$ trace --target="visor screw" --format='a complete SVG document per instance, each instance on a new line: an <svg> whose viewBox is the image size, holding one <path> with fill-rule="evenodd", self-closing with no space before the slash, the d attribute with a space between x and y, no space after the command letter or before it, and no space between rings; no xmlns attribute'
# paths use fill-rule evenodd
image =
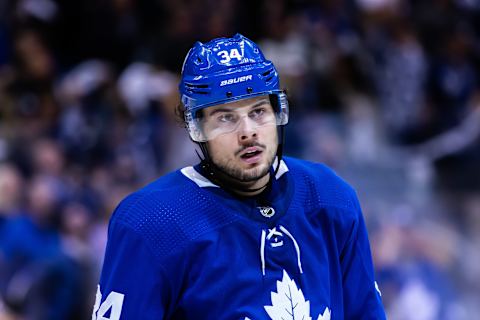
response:
<svg viewBox="0 0 480 320"><path fill-rule="evenodd" d="M247 87L247 93L249 94L253 92L253 88L249 87Z"/></svg>
<svg viewBox="0 0 480 320"><path fill-rule="evenodd" d="M233 95L231 91L227 91L229 92L226 92L226 96L229 98L233 96L231 95Z"/></svg>

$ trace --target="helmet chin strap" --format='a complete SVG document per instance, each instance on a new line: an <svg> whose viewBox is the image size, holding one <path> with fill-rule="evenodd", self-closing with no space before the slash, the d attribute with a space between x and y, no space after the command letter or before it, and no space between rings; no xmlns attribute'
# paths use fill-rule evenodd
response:
<svg viewBox="0 0 480 320"><path fill-rule="evenodd" d="M270 176L268 182L263 186L256 188L252 188L244 187L242 181L215 165L209 154L208 149L205 142L201 142L196 144L198 144L203 155L203 157L196 151L197 155L201 161L200 165L203 172L207 177L211 181L225 189L234 193L238 193L238 191L245 193L252 193L266 189L271 182L273 176ZM277 160L277 164L273 174L274 177L279 170L283 154L284 132L284 126L279 126L280 135L279 135L280 139L277 148L276 156ZM221 177L226 177L235 183L233 184ZM262 175L259 179L264 177ZM266 174L269 174L269 170Z"/></svg>

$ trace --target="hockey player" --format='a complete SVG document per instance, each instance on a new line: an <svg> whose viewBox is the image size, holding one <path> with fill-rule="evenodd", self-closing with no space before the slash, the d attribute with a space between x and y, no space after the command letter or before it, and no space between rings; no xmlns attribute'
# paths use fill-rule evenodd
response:
<svg viewBox="0 0 480 320"><path fill-rule="evenodd" d="M124 199L115 211L110 221L107 248L92 319L242 319L385 319L379 291L375 281L366 228L354 190L325 166L282 156L283 128L288 122L289 110L286 94L280 89L278 74L273 64L265 58L256 44L238 33L232 38L217 38L205 44L197 42L185 58L180 86L181 108L190 138L199 145L202 160L196 166L186 167L162 177Z"/></svg>

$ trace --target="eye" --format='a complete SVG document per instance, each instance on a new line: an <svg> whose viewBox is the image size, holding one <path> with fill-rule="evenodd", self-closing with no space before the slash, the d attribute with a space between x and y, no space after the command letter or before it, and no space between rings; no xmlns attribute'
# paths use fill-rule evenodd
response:
<svg viewBox="0 0 480 320"><path fill-rule="evenodd" d="M260 118L265 114L266 110L265 108L256 108L250 112L250 117L254 119L256 119Z"/></svg>
<svg viewBox="0 0 480 320"><path fill-rule="evenodd" d="M235 122L235 116L231 113L223 113L217 117L217 121L221 123L226 123Z"/></svg>

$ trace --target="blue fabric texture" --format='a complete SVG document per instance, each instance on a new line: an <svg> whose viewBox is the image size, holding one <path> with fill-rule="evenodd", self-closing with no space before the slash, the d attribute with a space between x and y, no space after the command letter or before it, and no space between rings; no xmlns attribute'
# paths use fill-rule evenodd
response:
<svg viewBox="0 0 480 320"><path fill-rule="evenodd" d="M126 198L117 208L110 222L108 242L95 311L99 319L108 307L103 305L112 292L122 297L117 303L115 314L121 319L243 319L332 319L385 319L380 293L376 288L367 232L357 198L353 189L325 166L287 157L284 161L288 170L272 181L271 187L257 198L240 199L215 186L201 186L179 170L161 178Z"/></svg>

